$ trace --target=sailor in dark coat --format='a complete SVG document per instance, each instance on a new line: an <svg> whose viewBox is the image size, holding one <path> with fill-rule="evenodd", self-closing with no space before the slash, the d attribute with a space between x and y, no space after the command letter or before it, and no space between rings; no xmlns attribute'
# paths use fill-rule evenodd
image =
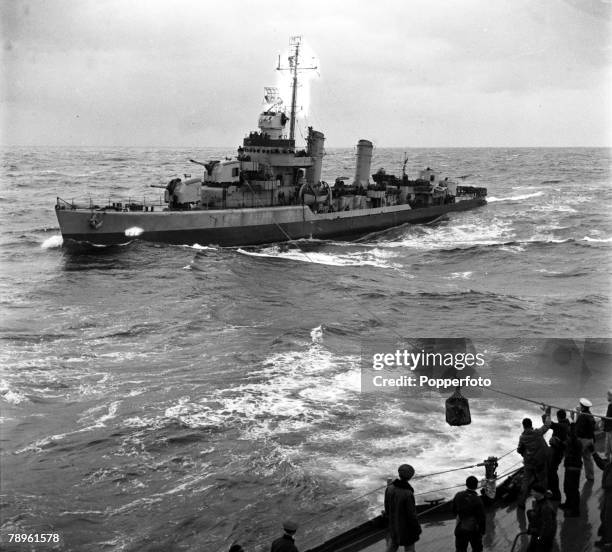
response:
<svg viewBox="0 0 612 552"><path fill-rule="evenodd" d="M384 501L385 513L389 522L389 530L387 552L396 552L400 546L404 546L404 552L415 552L414 543L419 539L421 528L417 516L413 489L408 482L416 472L412 466L404 464L398 468L399 479L394 480L386 489Z"/></svg>
<svg viewBox="0 0 612 552"><path fill-rule="evenodd" d="M519 507L524 508L526 499L533 484L537 483L547 487L547 475L549 457L548 446L543 436L547 432L550 427L551 422L550 417L550 407L547 406L544 419L544 424L541 428L533 429L531 418L526 418L522 420L523 432L520 436L517 451L523 456L524 462L523 479L520 496L518 502Z"/></svg>
<svg viewBox="0 0 612 552"><path fill-rule="evenodd" d="M476 477L471 476L466 479L466 485L467 489L456 494L452 502L453 512L458 518L455 530L455 544L456 552L467 552L468 544L471 544L472 552L481 552L483 549L482 537L485 533L486 529L486 521L484 507L481 497L477 493L478 481Z"/></svg>
<svg viewBox="0 0 612 552"><path fill-rule="evenodd" d="M557 528L556 512L546 495L546 489L542 485L536 484L532 487L532 494L535 499L532 510L528 511L529 525L529 532L531 538L527 552L550 552L553 546Z"/></svg>
<svg viewBox="0 0 612 552"><path fill-rule="evenodd" d="M599 547L612 550L612 461L601 457L598 453L593 450L592 445L589 450L596 465L603 470L602 481L603 496L601 497L600 508L600 514L601 524L598 530L598 534L602 538L594 544Z"/></svg>
<svg viewBox="0 0 612 552"><path fill-rule="evenodd" d="M570 426L570 430L565 449L565 456L564 465L565 469L564 478L564 484L565 502L559 506L565 511L565 517L578 517L580 514L580 498L579 485L583 462L582 461L582 444L576 435L574 422Z"/></svg>
<svg viewBox="0 0 612 552"><path fill-rule="evenodd" d="M290 520L287 520L283 522L284 535L273 542L271 546L271 552L299 552L295 544L293 536L298 528L298 524Z"/></svg>
<svg viewBox="0 0 612 552"><path fill-rule="evenodd" d="M549 446L548 487L552 494L551 500L561 501L559 483L558 470L564 455L566 443L569 435L570 423L567 417L565 410L557 410L557 422L552 422L550 426L553 432L549 442Z"/></svg>

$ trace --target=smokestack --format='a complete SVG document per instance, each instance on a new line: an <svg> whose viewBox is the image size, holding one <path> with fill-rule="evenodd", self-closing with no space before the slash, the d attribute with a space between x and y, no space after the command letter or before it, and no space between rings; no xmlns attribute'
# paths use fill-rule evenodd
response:
<svg viewBox="0 0 612 552"><path fill-rule="evenodd" d="M322 161L324 154L324 134L309 127L308 129L307 148L308 155L313 159L313 165L307 169L306 179L308 183L317 184L321 181Z"/></svg>
<svg viewBox="0 0 612 552"><path fill-rule="evenodd" d="M357 145L357 158L354 185L360 187L367 188L369 181L369 176L371 164L373 145L369 140L360 139Z"/></svg>

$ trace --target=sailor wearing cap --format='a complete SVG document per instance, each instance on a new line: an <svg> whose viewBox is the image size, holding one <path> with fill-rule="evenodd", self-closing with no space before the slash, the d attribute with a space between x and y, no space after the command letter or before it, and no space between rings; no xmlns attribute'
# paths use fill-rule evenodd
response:
<svg viewBox="0 0 612 552"><path fill-rule="evenodd" d="M298 528L298 524L291 520L285 520L282 525L284 532L283 536L274 541L271 546L271 552L299 552L295 545L293 536L296 532Z"/></svg>
<svg viewBox="0 0 612 552"><path fill-rule="evenodd" d="M399 479L395 480L386 488L384 502L386 515L389 521L389 531L387 543L387 552L396 552L400 546L404 546L404 552L415 552L414 543L419 539L421 528L417 516L413 487L408 483L415 473L414 468L408 464L402 464L398 469Z"/></svg>
<svg viewBox="0 0 612 552"><path fill-rule="evenodd" d="M589 451L594 443L595 431L596 424L594 417L590 414L591 401L586 398L580 398L578 408L579 413L577 418L575 427L576 435L582 443L582 454L586 480L594 481L594 463L591 455Z"/></svg>

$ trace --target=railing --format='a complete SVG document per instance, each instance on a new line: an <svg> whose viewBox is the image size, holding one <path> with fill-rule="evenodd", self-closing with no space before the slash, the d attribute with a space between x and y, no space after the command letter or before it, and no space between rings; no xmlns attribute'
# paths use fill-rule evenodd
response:
<svg viewBox="0 0 612 552"><path fill-rule="evenodd" d="M465 186L457 186L456 191L456 195L459 196L485 197L487 196L487 188L483 187Z"/></svg>
<svg viewBox="0 0 612 552"><path fill-rule="evenodd" d="M56 197L56 209L63 210L74 210L78 209L101 210L130 211L153 211L155 207L165 208L166 204L163 200L161 195L155 199L144 197L140 200L135 200L129 197L120 201L113 201L110 196L105 204L94 203L92 198L81 200L77 202L73 199L69 201L60 197Z"/></svg>

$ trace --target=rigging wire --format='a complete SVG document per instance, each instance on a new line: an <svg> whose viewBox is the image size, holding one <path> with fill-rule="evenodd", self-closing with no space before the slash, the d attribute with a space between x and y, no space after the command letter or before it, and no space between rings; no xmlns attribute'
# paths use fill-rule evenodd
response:
<svg viewBox="0 0 612 552"><path fill-rule="evenodd" d="M528 402L539 405L544 405L560 410L565 410L568 412L574 412L579 414L581 413L574 408L570 408L558 406L531 399L510 393L503 391L490 387L482 387L484 389L520 400ZM602 415L595 414L591 412L588 412L587 415L604 420L612 421L612 418Z"/></svg>

